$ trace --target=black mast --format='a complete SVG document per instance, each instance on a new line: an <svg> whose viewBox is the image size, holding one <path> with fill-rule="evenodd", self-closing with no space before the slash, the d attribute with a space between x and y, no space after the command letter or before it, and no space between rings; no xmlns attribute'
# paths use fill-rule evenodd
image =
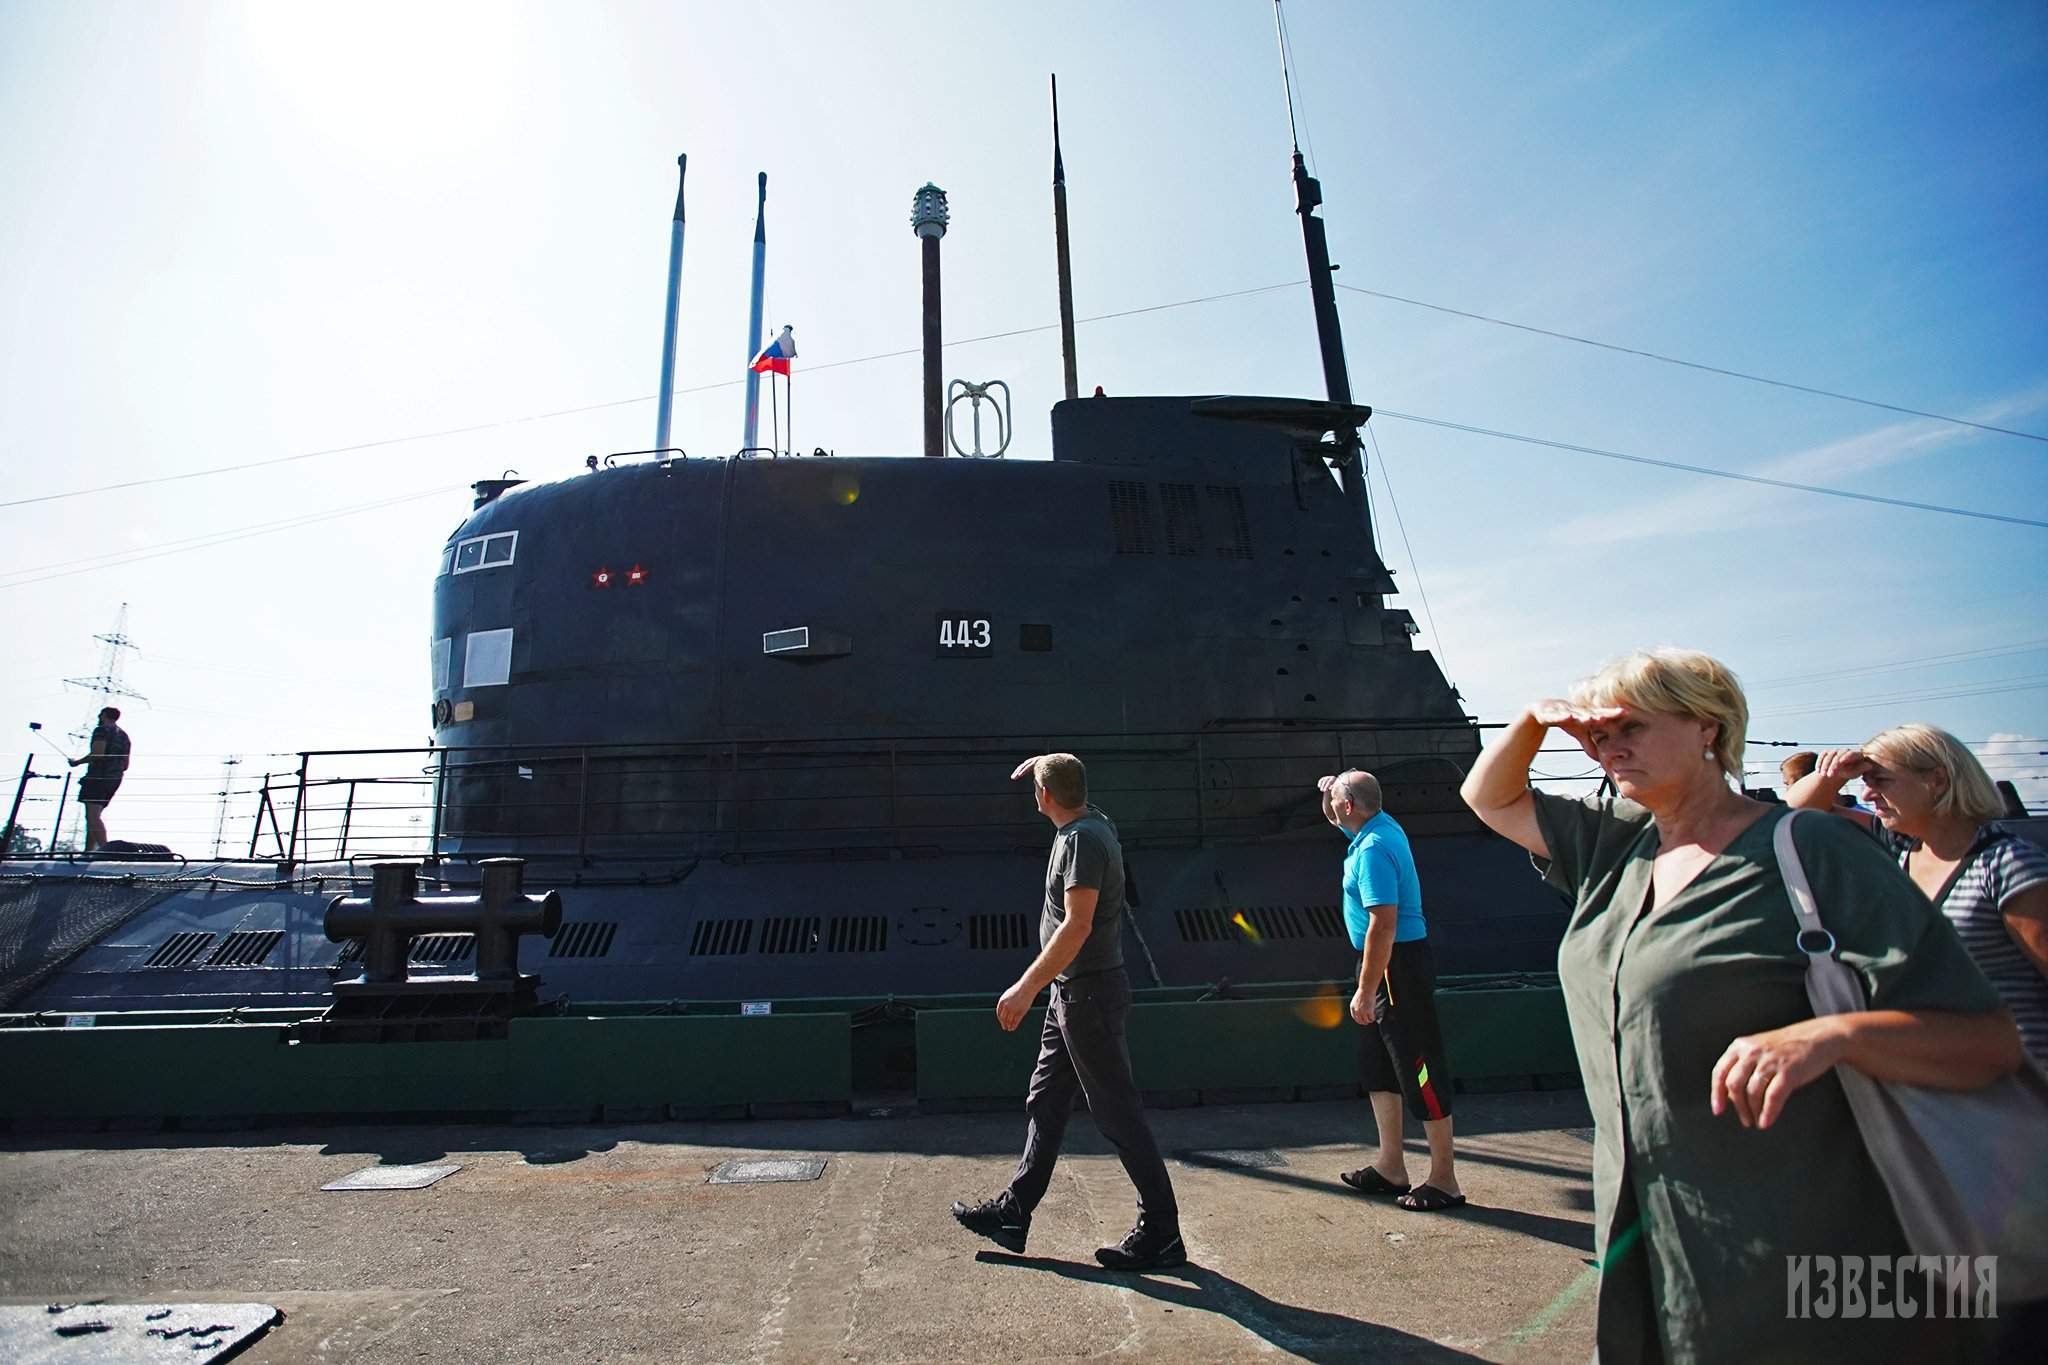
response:
<svg viewBox="0 0 2048 1365"><path fill-rule="evenodd" d="M1065 393L1067 399L1077 398L1078 391L1065 178L1060 148L1057 102L1056 73L1052 76L1053 152L1053 189L1059 302Z"/></svg>
<svg viewBox="0 0 2048 1365"><path fill-rule="evenodd" d="M1281 0L1275 0L1276 33L1280 46L1293 152L1292 175L1309 268L1309 280L1327 396L1332 404L1350 406L1352 401L1324 223L1314 212L1323 202L1319 182L1308 173L1296 130L1285 32L1281 17ZM1335 462L1342 471L1345 497L1360 521L1370 529L1364 486L1365 474L1362 448L1356 428L1339 428L1335 433L1340 448Z"/></svg>

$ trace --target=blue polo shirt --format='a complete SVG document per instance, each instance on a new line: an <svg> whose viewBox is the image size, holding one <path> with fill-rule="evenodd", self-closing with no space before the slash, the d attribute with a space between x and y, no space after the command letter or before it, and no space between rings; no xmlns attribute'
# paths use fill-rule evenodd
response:
<svg viewBox="0 0 2048 1365"><path fill-rule="evenodd" d="M1383 810L1370 819L1350 841L1343 869L1343 907L1346 926L1354 947L1363 951L1370 918L1367 907L1388 904L1398 906L1395 942L1413 941L1427 937L1418 876L1406 832Z"/></svg>

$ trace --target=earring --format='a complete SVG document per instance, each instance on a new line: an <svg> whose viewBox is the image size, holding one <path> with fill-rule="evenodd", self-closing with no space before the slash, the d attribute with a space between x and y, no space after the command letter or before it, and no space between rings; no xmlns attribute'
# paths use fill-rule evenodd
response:
<svg viewBox="0 0 2048 1365"><path fill-rule="evenodd" d="M1714 762L1716 757L1713 750L1710 748L1703 750L1702 756L1704 761L1710 762Z"/></svg>

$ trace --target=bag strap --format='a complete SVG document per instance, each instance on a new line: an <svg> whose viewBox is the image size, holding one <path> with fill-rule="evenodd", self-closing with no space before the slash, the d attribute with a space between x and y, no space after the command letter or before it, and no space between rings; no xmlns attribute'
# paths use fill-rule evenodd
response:
<svg viewBox="0 0 2048 1365"><path fill-rule="evenodd" d="M1795 809L1779 820L1773 834L1773 846L1788 895L1800 925L1795 944L1807 960L1806 985L1809 1001L1817 1015L1857 1012L1867 1008L1867 992L1861 977L1837 957L1837 941L1821 920L1817 903L1793 839L1794 823L1805 812Z"/></svg>
<svg viewBox="0 0 2048 1365"><path fill-rule="evenodd" d="M1800 927L1798 947L1809 956L1833 956L1836 948L1835 940L1820 918L1817 904L1793 838L1794 822L1806 812L1795 808L1780 819L1773 833L1774 851Z"/></svg>

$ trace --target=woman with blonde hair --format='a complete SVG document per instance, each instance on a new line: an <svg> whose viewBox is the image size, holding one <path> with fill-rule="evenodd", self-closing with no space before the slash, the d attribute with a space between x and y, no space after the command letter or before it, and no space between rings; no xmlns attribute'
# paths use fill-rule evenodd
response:
<svg viewBox="0 0 2048 1365"><path fill-rule="evenodd" d="M1797 920L1774 855L1773 831L1787 809L1750 800L1738 790L1748 706L1733 672L1703 653L1663 648L1622 657L1559 698L1530 705L1477 760L1460 793L1483 822L1533 853L1548 879L1576 902L1559 948L1559 977L1595 1127L1595 1231L1602 1272L1596 1341L1600 1361L1965 1360L1982 1348L1969 1323L1923 1315L1907 1322L1792 1317L1784 1295L1792 1257L1905 1255L1910 1248L1833 1068L1848 1065L1881 1079L1949 1089L1975 1089L2013 1071L2022 1058L2014 1024L1954 933L1873 843L1844 821L1801 820L1795 842L1841 959L1864 978L1867 1010L1816 1018L1806 995ZM1619 795L1575 800L1530 790L1528 768L1552 728L1572 736L1603 767Z"/></svg>
<svg viewBox="0 0 2048 1365"><path fill-rule="evenodd" d="M1785 800L1795 807L1826 809L1865 826L1897 857L1903 870L1955 927L1964 944L2015 1017L2028 1052L2048 1065L2048 852L1994 823L2005 808L1990 777L1974 754L1949 732L1923 724L1908 724L1885 730L1858 749L1824 751L1813 772L1786 791ZM1838 807L1836 799L1845 783L1859 776L1865 782L1871 813Z"/></svg>

